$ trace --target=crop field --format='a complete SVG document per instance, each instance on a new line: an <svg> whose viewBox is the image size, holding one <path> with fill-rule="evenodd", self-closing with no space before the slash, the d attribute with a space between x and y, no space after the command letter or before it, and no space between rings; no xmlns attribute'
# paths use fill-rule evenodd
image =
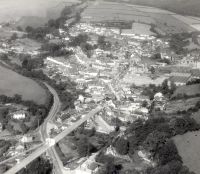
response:
<svg viewBox="0 0 200 174"><path fill-rule="evenodd" d="M121 3L107 2L97 2L93 3L91 2L87 8L82 14L82 21L85 22L96 22L113 21L117 20L132 21L145 24L155 24L158 30L163 34L163 33L167 34L183 32L189 32L196 31L196 28L187 23L184 22L176 16L176 14L168 11L151 7L147 7L134 5L130 5ZM194 19L192 20L196 20L198 19Z"/></svg>
<svg viewBox="0 0 200 174"><path fill-rule="evenodd" d="M3 95L12 96L16 94L17 94L21 95L24 100L32 100L38 104L45 104L47 97L46 91L38 84L34 81L18 74L13 71L12 71L1 66L0 67L0 94Z"/></svg>
<svg viewBox="0 0 200 174"><path fill-rule="evenodd" d="M200 139L200 131L195 131L197 132L189 132L183 135L179 135L174 137L173 139L177 147L179 154L182 158L184 165L186 165L189 169L197 174L199 174L200 172L200 166L199 168L200 160L200 153L199 149Z"/></svg>

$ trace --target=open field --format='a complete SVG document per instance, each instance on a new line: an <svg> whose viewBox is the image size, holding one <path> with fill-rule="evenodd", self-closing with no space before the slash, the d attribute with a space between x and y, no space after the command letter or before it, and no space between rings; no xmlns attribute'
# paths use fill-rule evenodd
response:
<svg viewBox="0 0 200 174"><path fill-rule="evenodd" d="M197 132L190 132L183 135L179 135L174 137L173 139L177 147L179 154L182 158L184 165L186 165L189 169L197 174L199 174L200 172L200 153L199 149L200 139L200 131L195 131Z"/></svg>
<svg viewBox="0 0 200 174"><path fill-rule="evenodd" d="M200 85L199 84L195 84L195 85L182 86L178 87L174 94L173 93L173 97L177 96L179 94L186 94L188 96L193 96L199 94L200 94Z"/></svg>
<svg viewBox="0 0 200 174"><path fill-rule="evenodd" d="M34 81L18 74L13 71L12 71L1 66L0 67L0 94L3 94L8 96L12 96L16 94L22 95L22 98L25 100L32 100L38 104L45 104L47 96L45 89L44 89Z"/></svg>
<svg viewBox="0 0 200 174"><path fill-rule="evenodd" d="M193 98L184 100L185 99L171 101L165 105L166 110L164 111L169 114L176 113L179 111L187 111L189 109L194 107L199 100L200 102L200 97L195 97L197 98Z"/></svg>
<svg viewBox="0 0 200 174"><path fill-rule="evenodd" d="M150 31L150 25L139 23L133 23L132 28L132 29L135 34L139 34L152 35L156 35Z"/></svg>
<svg viewBox="0 0 200 174"><path fill-rule="evenodd" d="M22 48L24 52L25 53L33 51L38 51L36 50L40 49L42 44L32 39L26 38L21 38L23 39L18 39L12 42L14 43L11 45L15 48Z"/></svg>
<svg viewBox="0 0 200 174"><path fill-rule="evenodd" d="M155 79L150 78L148 75L144 75L130 74L132 75L128 74L124 77L123 82L137 85L138 86L144 86L142 85L148 86L149 84L153 84L158 85L162 84L162 82L166 79L168 78L166 77L159 77Z"/></svg>
<svg viewBox="0 0 200 174"><path fill-rule="evenodd" d="M128 21L132 21L140 23L151 24L155 24L159 30L163 33L169 34L174 33L185 32L189 32L196 31L196 28L187 23L183 22L182 20L175 16L176 14L168 11L156 8L151 7L147 7L134 5L130 5L122 3L108 2L95 2L93 3L91 2L88 7L82 14L82 21L85 22L95 22L114 21L119 20ZM192 20L196 20L198 19L194 19Z"/></svg>
<svg viewBox="0 0 200 174"><path fill-rule="evenodd" d="M64 8L65 5L72 5L70 4L80 2L77 0L32 0L1 0L0 3L0 23L3 22L7 22L11 20L18 20L22 17L27 16L34 17L38 17L43 18L47 20L49 18L45 18L48 16L50 10L51 12L52 10L52 16L50 17L57 17L57 13L58 15L61 11L60 4L62 4L62 8Z"/></svg>

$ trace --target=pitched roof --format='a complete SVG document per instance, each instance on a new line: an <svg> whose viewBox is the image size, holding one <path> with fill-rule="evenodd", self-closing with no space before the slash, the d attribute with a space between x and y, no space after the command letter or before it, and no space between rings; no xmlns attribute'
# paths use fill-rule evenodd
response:
<svg viewBox="0 0 200 174"><path fill-rule="evenodd" d="M191 77L185 76L172 76L172 78L171 76L169 80L174 82L175 83L187 83L190 78Z"/></svg>

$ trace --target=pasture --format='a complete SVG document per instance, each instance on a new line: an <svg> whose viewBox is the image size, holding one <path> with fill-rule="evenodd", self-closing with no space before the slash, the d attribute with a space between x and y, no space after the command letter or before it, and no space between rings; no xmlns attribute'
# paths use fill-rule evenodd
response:
<svg viewBox="0 0 200 174"><path fill-rule="evenodd" d="M197 132L189 132L183 135L179 135L174 137L173 139L177 147L179 154L182 158L183 162L183 164L187 166L190 170L191 171L196 172L194 173L199 174L200 172L200 153L199 149L200 139L200 131L195 131Z"/></svg>
<svg viewBox="0 0 200 174"><path fill-rule="evenodd" d="M196 28L182 21L182 20L175 16L176 14L168 11L156 8L133 5L129 5L124 3L106 2L90 2L89 6L86 9L82 14L82 22L98 22L113 21L120 20L133 22L145 24L155 24L158 30L160 30L160 33L170 34L184 32L189 32L196 31ZM198 19L193 19L196 20Z"/></svg>
<svg viewBox="0 0 200 174"><path fill-rule="evenodd" d="M0 95L3 95L12 96L16 94L17 94L21 95L23 100L32 100L38 104L45 104L47 99L47 95L45 89L44 89L38 84L34 81L30 79L20 75L16 73L15 72L1 66L0 67Z"/></svg>

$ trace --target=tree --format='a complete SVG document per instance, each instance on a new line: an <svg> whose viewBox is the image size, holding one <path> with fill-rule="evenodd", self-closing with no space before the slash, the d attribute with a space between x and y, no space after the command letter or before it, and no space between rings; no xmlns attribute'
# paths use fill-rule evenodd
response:
<svg viewBox="0 0 200 174"><path fill-rule="evenodd" d="M17 26L17 30L19 31L23 31L22 27L21 26Z"/></svg>
<svg viewBox="0 0 200 174"><path fill-rule="evenodd" d="M142 107L147 107L148 105L148 103L145 99L142 103Z"/></svg>
<svg viewBox="0 0 200 174"><path fill-rule="evenodd" d="M152 74L155 74L155 70L156 71L154 67L151 66L150 71Z"/></svg>
<svg viewBox="0 0 200 174"><path fill-rule="evenodd" d="M13 34L10 39L11 40L16 40L18 38L17 33L13 33Z"/></svg>
<svg viewBox="0 0 200 174"><path fill-rule="evenodd" d="M164 80L161 86L162 92L164 94L168 94L169 92L168 80Z"/></svg>
<svg viewBox="0 0 200 174"><path fill-rule="evenodd" d="M119 137L115 143L115 147L117 152L122 155L126 155L128 153L129 149L129 144L128 140L125 139L120 137L120 139Z"/></svg>
<svg viewBox="0 0 200 174"><path fill-rule="evenodd" d="M159 132L155 130L156 131L154 131L148 135L144 143L142 144L144 144L144 148L150 152L151 152L154 157L154 154L165 144L168 137L166 133L162 132Z"/></svg>
<svg viewBox="0 0 200 174"><path fill-rule="evenodd" d="M35 160L31 163L25 168L18 172L16 173L19 174L50 174L52 173L52 169L53 167L51 163L49 162L50 161L41 157L39 157L39 158Z"/></svg>
<svg viewBox="0 0 200 174"><path fill-rule="evenodd" d="M81 138L78 142L77 144L77 148L78 152L81 157L84 157L89 155L96 150L96 149L89 141L87 137L81 137Z"/></svg>
<svg viewBox="0 0 200 174"><path fill-rule="evenodd" d="M34 30L33 27L29 26L27 26L25 30L26 30L27 33L30 33Z"/></svg>
<svg viewBox="0 0 200 174"><path fill-rule="evenodd" d="M170 140L166 142L156 153L155 157L160 165L164 165L174 160L177 161L178 161L182 162L181 158L178 153L178 151L176 147L176 146L172 140Z"/></svg>

